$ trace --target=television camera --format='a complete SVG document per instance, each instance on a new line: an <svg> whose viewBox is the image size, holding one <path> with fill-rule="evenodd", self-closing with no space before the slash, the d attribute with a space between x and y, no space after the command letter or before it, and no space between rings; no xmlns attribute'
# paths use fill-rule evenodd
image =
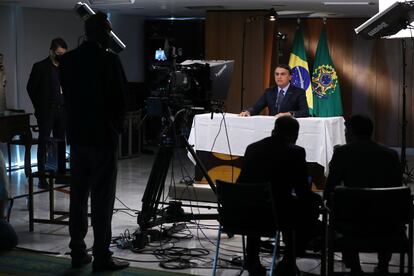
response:
<svg viewBox="0 0 414 276"><path fill-rule="evenodd" d="M173 114L183 108L206 112L210 111L217 112L222 111L229 87L234 64L233 60L188 60L171 67L158 66L154 65L152 69L157 75L153 90L147 102L148 116L161 116L166 114L166 107L170 108Z"/></svg>
<svg viewBox="0 0 414 276"><path fill-rule="evenodd" d="M187 221L193 219L217 219L217 214L188 214L184 212L179 201L170 202L167 207L159 209L165 204L160 202L170 165L174 155L174 148L181 145L185 147L206 179L211 188L215 193L215 186L206 169L196 154L192 146L188 144L186 133L182 130L190 126L188 122L193 110L215 111L222 111L224 98L226 98L230 82L234 61L210 61L188 60L167 71L163 68L161 73L165 74L164 82L159 82L162 84L148 100L147 105L147 116L159 116L163 118L164 124L161 134L161 144L154 161L142 200L142 208L137 217L139 229L134 233L135 237L134 248L142 248L146 245L148 236L152 227L168 222Z"/></svg>

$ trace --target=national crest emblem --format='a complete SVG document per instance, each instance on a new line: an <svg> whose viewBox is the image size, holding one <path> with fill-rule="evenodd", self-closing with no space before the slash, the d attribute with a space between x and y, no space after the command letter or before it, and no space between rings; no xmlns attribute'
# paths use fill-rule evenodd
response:
<svg viewBox="0 0 414 276"><path fill-rule="evenodd" d="M333 94L337 85L338 81L337 75L335 70L332 66L328 65L321 65L314 70L312 74L312 90L315 95L320 98L324 98L331 94Z"/></svg>

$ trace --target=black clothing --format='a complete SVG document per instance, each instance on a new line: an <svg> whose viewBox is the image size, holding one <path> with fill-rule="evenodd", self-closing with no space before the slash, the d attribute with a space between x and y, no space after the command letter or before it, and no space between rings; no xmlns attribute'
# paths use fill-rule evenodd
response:
<svg viewBox="0 0 414 276"><path fill-rule="evenodd" d="M402 172L397 153L393 150L367 139L350 143L336 148L329 165L329 174L326 182L326 186L324 192L324 198L328 200L328 206L330 203L329 198L334 191L335 187L341 185L352 187L365 187L372 188L393 187L402 185ZM360 266L358 253L351 250L343 252L344 259L351 269L359 270ZM379 264L386 267L391 258L391 253L387 252L378 252L378 256Z"/></svg>
<svg viewBox="0 0 414 276"><path fill-rule="evenodd" d="M105 147L112 147L114 143L118 140L118 134L122 131L126 109L126 99L127 83L123 68L118 56L99 48L98 44L93 42L84 42L80 47L63 55L61 61L61 79L63 91L69 116L68 121L68 144L100 146Z"/></svg>
<svg viewBox="0 0 414 276"><path fill-rule="evenodd" d="M59 69L55 66L52 66L52 96L51 103L52 107L54 105L60 106L64 105L64 100L60 85Z"/></svg>
<svg viewBox="0 0 414 276"><path fill-rule="evenodd" d="M66 155L65 134L67 115L65 107L63 106L52 105L49 110L49 114L48 118L38 119L39 137L38 149L37 153L38 171L43 172L45 169L46 156L47 144L53 142L50 142L50 134L52 133L55 140L53 143L57 143L57 168L58 172L63 173L66 167Z"/></svg>
<svg viewBox="0 0 414 276"><path fill-rule="evenodd" d="M109 249L112 235L111 228L112 215L116 189L117 161L117 151L112 148L107 148L88 146L71 145L71 180L69 230L71 238L70 247L73 251L81 253L87 248L84 239L88 230L88 198L90 192L91 200L91 222L94 234L93 253L95 259L108 259L111 255Z"/></svg>
<svg viewBox="0 0 414 276"><path fill-rule="evenodd" d="M282 103L277 103L278 90L277 86L270 88L266 89L264 93L261 97L255 104L253 107L247 109L250 113L250 115L257 115L267 106L269 110L269 115L273 116L281 112L291 112L295 118L305 117L309 117L309 111L306 98L306 92L302 89L294 86L290 84L288 89L285 94L283 98Z"/></svg>
<svg viewBox="0 0 414 276"><path fill-rule="evenodd" d="M402 186L402 169L398 159L398 155L395 151L370 140L354 142L340 146L335 149L329 165L329 173L324 191L324 198L329 199L330 194L333 192L335 187L342 184L351 187L367 187L374 188Z"/></svg>
<svg viewBox="0 0 414 276"><path fill-rule="evenodd" d="M237 182L270 182L272 186L279 222L284 232L283 237L291 237L291 229L295 230L296 245L297 249L303 250L306 244L311 239L312 231L317 225L319 199L318 195L311 192L307 177L307 167L305 157L305 151L302 147L292 144L288 144L274 136L272 136L252 144L247 147L241 172ZM260 245L259 241L261 237L253 237L249 236L247 240L247 261L254 264L260 260L258 256ZM286 247L291 250L290 240L284 239L290 245ZM289 250L287 254L293 254Z"/></svg>
<svg viewBox="0 0 414 276"><path fill-rule="evenodd" d="M58 170L62 172L65 168L65 160L66 156L65 144L66 112L64 105L64 99L60 92L60 84L57 67L52 62L49 56L48 58L34 64L27 84L27 91L34 107L34 114L37 120L39 131L39 141L37 153L38 171L43 172L45 169L46 149L46 145L50 138L51 132L54 139L56 139L62 142L58 144L58 150L57 154L58 158Z"/></svg>
<svg viewBox="0 0 414 276"><path fill-rule="evenodd" d="M2 218L0 218L0 251L5 250L12 250L18 243L18 237L15 231L11 225L5 220Z"/></svg>
<svg viewBox="0 0 414 276"><path fill-rule="evenodd" d="M34 114L37 119L46 119L49 115L49 111L50 107L53 102L53 87L52 72L54 66L49 56L43 60L34 64L27 84L27 91L32 102L34 109Z"/></svg>
<svg viewBox="0 0 414 276"><path fill-rule="evenodd" d="M237 182L271 182L278 210L286 205L291 205L294 199L293 194L297 189L297 194L301 194L308 189L307 176L307 167L305 157L305 150L299 146L285 143L273 136L263 139L248 146L245 153L241 172ZM286 216L287 220L291 216Z"/></svg>
<svg viewBox="0 0 414 276"><path fill-rule="evenodd" d="M85 247L84 238L88 229L88 197L90 192L91 200L91 217L94 234L94 241L93 248L94 262L105 262L110 259L111 223L116 188L118 135L122 130L126 108L126 78L118 56L104 50L96 42L84 42L82 45L62 56L60 68L61 72L61 81L66 104L68 111L68 142L71 146L71 184L69 229L71 237L70 245L72 258L76 258L85 254Z"/></svg>

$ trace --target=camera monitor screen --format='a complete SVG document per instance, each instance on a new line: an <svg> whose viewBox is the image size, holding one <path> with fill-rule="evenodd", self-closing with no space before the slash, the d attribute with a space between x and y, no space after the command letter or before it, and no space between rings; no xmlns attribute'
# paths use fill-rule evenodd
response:
<svg viewBox="0 0 414 276"><path fill-rule="evenodd" d="M210 68L211 92L211 99L218 100L226 100L230 85L231 81L231 77L233 72L234 60L187 60L183 62L182 61L181 65L204 64L209 64Z"/></svg>
<svg viewBox="0 0 414 276"><path fill-rule="evenodd" d="M156 50L155 53L155 60L160 61L166 61L167 59L165 52L165 51L160 48Z"/></svg>

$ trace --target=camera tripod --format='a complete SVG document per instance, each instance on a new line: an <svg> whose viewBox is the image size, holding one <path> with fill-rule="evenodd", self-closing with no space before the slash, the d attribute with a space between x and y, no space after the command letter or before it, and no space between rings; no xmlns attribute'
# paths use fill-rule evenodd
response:
<svg viewBox="0 0 414 276"><path fill-rule="evenodd" d="M175 135L175 129L179 116L185 114L188 110L182 109L176 113L175 120L172 120L173 116L165 116L166 125L161 135L162 141L159 150L156 155L147 184L142 200L142 208L138 215L137 221L139 228L134 234L136 238L134 243L134 247L139 249L145 247L147 241L147 237L150 233L149 229L155 226L167 223L181 222L195 220L218 219L218 214L200 214L186 213L183 211L181 201L170 202L166 208L159 210L161 196L163 193L166 179L174 153L174 149L181 143L191 155L195 161L197 166L201 171L214 193L216 193L216 188L205 167L183 134ZM170 115L171 113L167 105L166 109Z"/></svg>

